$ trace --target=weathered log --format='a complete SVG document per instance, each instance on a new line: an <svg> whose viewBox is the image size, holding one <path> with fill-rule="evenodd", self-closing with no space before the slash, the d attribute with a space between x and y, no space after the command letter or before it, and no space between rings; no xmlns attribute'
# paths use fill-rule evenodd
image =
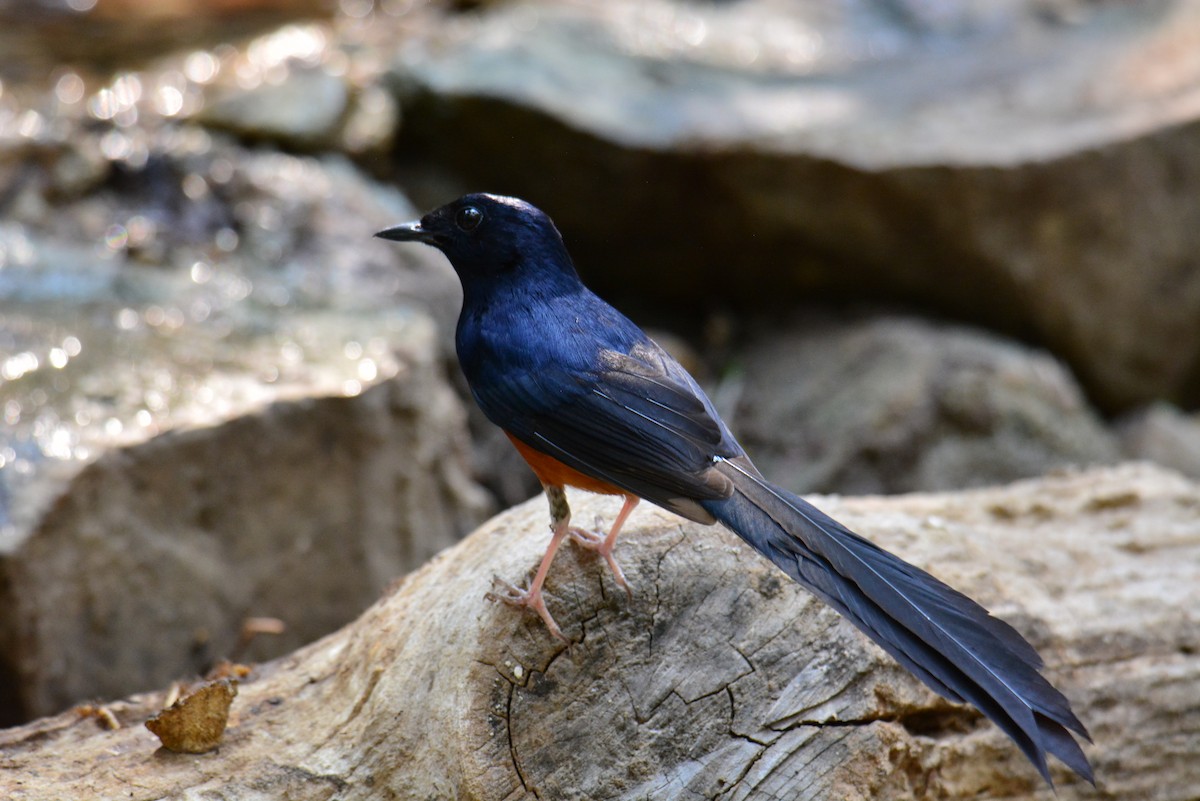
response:
<svg viewBox="0 0 1200 801"><path fill-rule="evenodd" d="M7 799L94 798L346 799L1054 798L1008 739L978 714L935 697L843 621L722 530L697 526L653 509L636 513L617 552L636 591L627 598L593 554L567 547L550 576L551 610L575 642L569 649L552 638L534 616L483 599L493 573L513 579L534 567L547 538L544 502L537 498L499 517L404 580L355 622L294 654L256 667L241 685L222 747L202 756L162 752L142 723L163 701L157 692L109 705L123 727L111 732L72 712L0 733L0 795ZM823 499L818 503L848 524L975 596L1024 632L1047 657L1049 677L1065 691L1094 736L1095 790L1055 765L1059 799L1192 799L1200 778L1200 485L1144 464L1059 475L997 489L888 498ZM616 512L612 499L573 498L579 522Z"/></svg>

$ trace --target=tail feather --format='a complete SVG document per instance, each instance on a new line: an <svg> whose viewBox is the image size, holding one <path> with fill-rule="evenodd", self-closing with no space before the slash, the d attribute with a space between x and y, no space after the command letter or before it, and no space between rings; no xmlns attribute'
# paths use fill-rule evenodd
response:
<svg viewBox="0 0 1200 801"><path fill-rule="evenodd" d="M1016 630L961 593L856 534L795 495L769 484L747 461L718 461L716 468L734 482L734 494L726 499L701 502L704 508L788 574L834 608L937 693L955 702L970 702L1008 734L1049 783L1050 778L1046 755L1051 753L1087 781L1095 783L1090 764L1071 732L1091 741L1084 726L1073 713L1066 698L1038 672L1043 663L1036 651Z"/></svg>

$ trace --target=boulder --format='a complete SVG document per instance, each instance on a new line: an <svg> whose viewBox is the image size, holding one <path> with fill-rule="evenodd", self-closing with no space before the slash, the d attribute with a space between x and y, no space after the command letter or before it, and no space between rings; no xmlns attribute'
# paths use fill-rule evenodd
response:
<svg viewBox="0 0 1200 801"><path fill-rule="evenodd" d="M432 325L417 316L388 330L379 320L326 323L319 332L335 352L321 359L310 355L302 378L272 387L224 366L197 380L195 391L208 401L108 440L65 423L44 435L49 443L79 435L74 459L43 453L41 463L21 457L3 469L33 472L7 484L9 526L0 558L0 658L9 681L7 721L56 712L82 699L119 695L206 669L223 656L283 654L341 625L365 608L394 577L421 564L476 521L485 502L468 477L463 409L441 375ZM383 342L380 377L360 388L354 364L334 349L372 339ZM275 638L261 638L246 652L243 621L264 616L282 619L287 631ZM241 389L249 398L219 394L222 389ZM106 368L125 376L123 366L107 361Z"/></svg>
<svg viewBox="0 0 1200 801"><path fill-rule="evenodd" d="M0 193L0 305L0 612L0 720L8 723L57 711L81 699L119 695L204 669L220 657L236 652L259 658L287 652L351 620L394 577L415 567L476 525L490 505L470 476L465 412L445 376L445 329L432 318L454 319L457 281L431 254L399 253L370 238L372 232L414 213L399 194L372 185L345 161L252 153L194 128L131 131L129 158L109 161L99 133L41 146L38 166L13 170ZM280 618L287 631L244 648L243 620L263 616ZM12 151L0 154L0 164L16 163Z"/></svg>
<svg viewBox="0 0 1200 801"><path fill-rule="evenodd" d="M211 127L229 129L260 138L267 138L300 147L328 144L333 141L349 105L349 93L346 84L336 76L317 68L299 68L291 71L280 84L260 84L249 90L232 90L223 95L218 94L197 116L198 121Z"/></svg>
<svg viewBox="0 0 1200 801"><path fill-rule="evenodd" d="M90 710L76 710L0 733L0 787L18 801L80 797L330 798L587 799L783 798L894 799L932 798L1091 799L1146 798L1189 801L1200 782L1200 737L1198 625L1192 611L1200 606L1200 486L1157 467L1128 465L980 490L887 498L815 499L847 524L976 597L1023 632L1047 659L1047 675L1064 690L1096 741L1087 750L1098 776L1095 789L1054 765L1055 793L1008 739L976 712L938 699L847 624L720 528L698 526L653 509L635 513L617 551L634 594L621 593L594 554L566 547L549 576L550 608L574 642L569 648L550 636L536 617L483 598L494 574L515 580L533 570L547 541L545 502L539 498L504 514L396 585L356 622L293 654L253 668L241 683L220 749L198 756L165 753L142 723L164 703L164 693L149 693L105 706L121 728L107 731ZM579 519L616 513L615 499L572 498Z"/></svg>
<svg viewBox="0 0 1200 801"><path fill-rule="evenodd" d="M160 75L197 73L203 80L186 80L179 105L183 116L206 127L230 131L243 138L268 141L291 150L338 150L359 156L363 162L378 170L399 124L397 102L378 82L384 60L376 54L381 50L389 53L395 41L382 45L377 28L388 29L385 25L361 27L314 23L289 25L208 55L203 72L188 70L195 56L178 54L162 60L154 72Z"/></svg>
<svg viewBox="0 0 1200 801"><path fill-rule="evenodd" d="M1187 414L1167 403L1157 403L1137 411L1118 421L1117 432L1123 452L1126 458L1152 461L1193 478L1200 478L1200 414Z"/></svg>
<svg viewBox="0 0 1200 801"><path fill-rule="evenodd" d="M455 175L458 187L520 195L548 211L560 225L585 277L602 292L684 309L784 307L816 296L901 301L1005 330L1041 344L1067 361L1102 407L1119 411L1163 396L1188 404L1200 403L1200 227L1200 62L1192 56L1200 29L1200 7L1184 0L1142 5L1093 3L907 4L896 14L871 4L763 0L702 4L671 0L570 4L534 1L494 4L458 15L413 14L398 44L390 81L404 112L397 153L413 172L434 165ZM427 206L447 200L444 181L420 197Z"/></svg>
<svg viewBox="0 0 1200 801"><path fill-rule="evenodd" d="M191 50L218 45L235 36L246 36L301 19L329 16L329 5L321 0L171 0L159 3L145 3L138 0L75 0L63 3L28 3L21 0L0 0L0 50L6 57L0 68L6 80L42 82L49 76L54 80L73 69L101 71L143 67L147 60L177 49Z"/></svg>
<svg viewBox="0 0 1200 801"><path fill-rule="evenodd" d="M1090 407L1070 372L1053 357L985 332L895 315L839 315L810 311L793 324L764 331L739 357L737 373L717 393L731 408L730 423L759 468L775 481L795 491L843 492L852 494L939 490L1003 483L1069 466L1114 463L1120 458L1116 439Z"/></svg>

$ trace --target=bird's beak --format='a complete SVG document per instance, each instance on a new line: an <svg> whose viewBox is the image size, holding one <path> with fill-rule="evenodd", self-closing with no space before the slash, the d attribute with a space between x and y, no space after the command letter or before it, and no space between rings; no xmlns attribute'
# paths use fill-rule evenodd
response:
<svg viewBox="0 0 1200 801"><path fill-rule="evenodd" d="M394 226L378 232L374 236L393 241L408 241L429 242L432 238L432 232L421 227L419 220Z"/></svg>

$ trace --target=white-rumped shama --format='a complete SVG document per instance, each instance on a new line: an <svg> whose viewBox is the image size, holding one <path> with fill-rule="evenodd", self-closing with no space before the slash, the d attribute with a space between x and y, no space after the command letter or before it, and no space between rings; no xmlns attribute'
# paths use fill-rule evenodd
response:
<svg viewBox="0 0 1200 801"><path fill-rule="evenodd" d="M1089 739L1066 698L1039 673L1043 662L1032 646L1013 628L944 583L859 536L797 496L768 482L755 468L694 379L637 326L583 285L556 227L547 215L523 200L472 193L411 222L378 232L384 239L421 242L442 250L461 279L465 297L456 332L457 354L473 395L485 415L504 430L543 484L552 509L552 540L527 590L508 585L500 599L535 609L555 636L563 637L546 607L541 588L557 548L568 535L606 558L618 583L628 588L612 553L621 526L641 498L700 523L722 523L786 573L835 609L933 690L954 702L971 702L1008 734L1049 783L1047 752L1093 783L1090 764L1072 734ZM607 536L572 528L564 485L626 498Z"/></svg>

